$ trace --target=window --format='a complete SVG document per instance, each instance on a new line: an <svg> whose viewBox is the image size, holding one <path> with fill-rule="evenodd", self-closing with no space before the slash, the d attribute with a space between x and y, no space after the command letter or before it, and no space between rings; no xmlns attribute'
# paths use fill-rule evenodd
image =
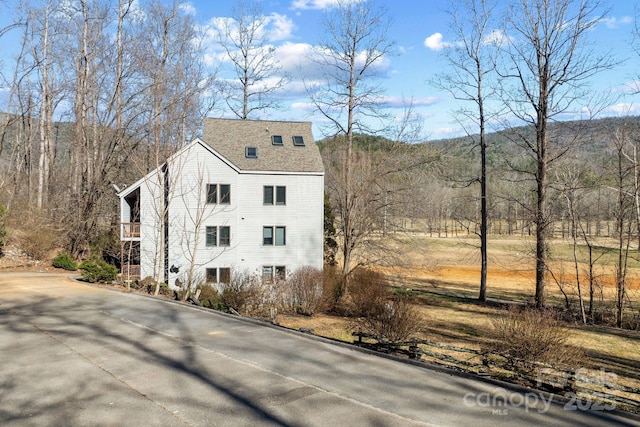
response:
<svg viewBox="0 0 640 427"><path fill-rule="evenodd" d="M282 226L278 226L274 227L270 226L263 226L263 245L273 245L282 246L286 245L286 227Z"/></svg>
<svg viewBox="0 0 640 427"><path fill-rule="evenodd" d="M286 244L286 228L284 227L276 227L275 238L275 245L277 245L282 246Z"/></svg>
<svg viewBox="0 0 640 427"><path fill-rule="evenodd" d="M220 192L220 198L219 203L222 204L230 204L230 185L228 184L220 184L220 189L219 194Z"/></svg>
<svg viewBox="0 0 640 427"><path fill-rule="evenodd" d="M286 186L263 186L263 203L266 205L274 205L274 187L275 189L275 205L286 205Z"/></svg>
<svg viewBox="0 0 640 427"><path fill-rule="evenodd" d="M218 227L214 226L206 226L206 247L225 246L230 246L230 226L222 226Z"/></svg>
<svg viewBox="0 0 640 427"><path fill-rule="evenodd" d="M257 158L257 147L245 147L245 154L246 158Z"/></svg>
<svg viewBox="0 0 640 427"><path fill-rule="evenodd" d="M220 268L219 271L219 282L229 284L231 280L231 269L229 268Z"/></svg>
<svg viewBox="0 0 640 427"><path fill-rule="evenodd" d="M217 202L217 184L207 184L207 204L216 204Z"/></svg>
<svg viewBox="0 0 640 427"><path fill-rule="evenodd" d="M263 227L263 245L273 245L273 227Z"/></svg>
<svg viewBox="0 0 640 427"><path fill-rule="evenodd" d="M262 277L263 283L271 283L273 280L273 267L271 266L263 266L262 271Z"/></svg>
<svg viewBox="0 0 640 427"><path fill-rule="evenodd" d="M285 205L286 203L286 187L284 186L277 186L276 189L276 205Z"/></svg>
<svg viewBox="0 0 640 427"><path fill-rule="evenodd" d="M304 140L302 136L293 136L293 142L294 146L304 146Z"/></svg>
<svg viewBox="0 0 640 427"><path fill-rule="evenodd" d="M207 226L206 229L206 246L208 247L212 247L217 246L217 227L213 226Z"/></svg>
<svg viewBox="0 0 640 427"><path fill-rule="evenodd" d="M275 145L283 145L283 140L281 135L273 135L272 138L272 144Z"/></svg>
<svg viewBox="0 0 640 427"><path fill-rule="evenodd" d="M226 267L221 268L206 268L206 276L205 280L207 284L214 283L230 283L231 272L230 268Z"/></svg>
<svg viewBox="0 0 640 427"><path fill-rule="evenodd" d="M273 186L264 186L263 189L263 204L266 205L273 205L274 200L273 199Z"/></svg>
<svg viewBox="0 0 640 427"><path fill-rule="evenodd" d="M286 279L286 266L262 266L262 279L263 283L273 283L274 279L279 281Z"/></svg>
<svg viewBox="0 0 640 427"><path fill-rule="evenodd" d="M230 227L228 226L223 226L219 227L219 246L230 246Z"/></svg>
<svg viewBox="0 0 640 427"><path fill-rule="evenodd" d="M230 204L230 184L207 184L207 204Z"/></svg>
<svg viewBox="0 0 640 427"><path fill-rule="evenodd" d="M206 268L206 278L205 280L207 284L210 283L216 283L217 281L217 269L215 268Z"/></svg>

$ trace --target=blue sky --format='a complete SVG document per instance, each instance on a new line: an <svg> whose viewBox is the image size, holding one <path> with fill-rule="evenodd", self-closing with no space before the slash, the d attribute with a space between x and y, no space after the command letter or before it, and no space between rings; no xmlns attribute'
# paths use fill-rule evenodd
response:
<svg viewBox="0 0 640 427"><path fill-rule="evenodd" d="M377 4L386 8L392 21L389 36L395 43L394 54L385 58L378 71L385 90L389 115L400 117L403 112L403 102L412 99L417 113L422 120L425 139L439 139L463 134L461 127L450 114L460 106L448 93L435 89L429 82L437 73L446 70L441 48L456 41L450 29L449 18L445 12L452 0L404 0L384 1L378 0ZM306 70L306 79L312 73L310 64L306 58L323 38L321 23L324 9L331 6L335 0L264 0L262 6L268 22L268 33L283 71L288 73L292 80L281 94L283 109L260 115L265 119L302 120L314 122L314 133L317 139L323 137L320 125L324 119L313 112L306 97L299 70ZM635 83L640 77L640 55L632 50L630 43L634 26L635 2L631 0L610 0L608 19L598 24L589 36L595 50L610 50L617 61L625 61L613 70L600 74L591 83L594 90L612 94L615 98L611 106L604 111L602 115L640 115L640 96L632 94L630 88L640 86ZM200 25L213 28L220 20L230 16L234 0L191 0L183 2L183 11L193 16ZM219 77L229 77L229 63L225 62L220 47L211 41L207 54L208 63L220 66ZM0 9L0 25L6 22L6 9ZM0 47L0 55L7 53Z"/></svg>

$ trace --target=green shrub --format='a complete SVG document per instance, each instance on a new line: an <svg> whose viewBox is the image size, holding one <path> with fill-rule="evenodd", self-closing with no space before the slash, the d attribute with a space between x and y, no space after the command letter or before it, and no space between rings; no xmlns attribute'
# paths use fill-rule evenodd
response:
<svg viewBox="0 0 640 427"><path fill-rule="evenodd" d="M65 252L61 252L53 259L52 263L53 267L60 268L70 271L74 271L78 269L78 263Z"/></svg>
<svg viewBox="0 0 640 427"><path fill-rule="evenodd" d="M79 268L84 271L81 276L81 279L91 283L102 282L109 283L116 279L118 272L116 267L107 263L107 262L102 259L94 259L88 260L80 264Z"/></svg>
<svg viewBox="0 0 640 427"><path fill-rule="evenodd" d="M228 307L224 303L221 298L220 293L212 286L207 284L198 286L200 293L198 299L204 308L205 307L221 311L228 311Z"/></svg>

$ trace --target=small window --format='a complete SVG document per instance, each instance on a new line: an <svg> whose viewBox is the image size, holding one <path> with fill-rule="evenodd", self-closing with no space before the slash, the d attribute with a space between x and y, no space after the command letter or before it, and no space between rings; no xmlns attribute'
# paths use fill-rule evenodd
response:
<svg viewBox="0 0 640 427"><path fill-rule="evenodd" d="M263 204L266 205L273 205L274 201L273 186L264 186L263 189Z"/></svg>
<svg viewBox="0 0 640 427"><path fill-rule="evenodd" d="M273 135L272 138L272 144L275 145L283 145L283 140L281 135Z"/></svg>
<svg viewBox="0 0 640 427"><path fill-rule="evenodd" d="M206 199L207 204L230 204L230 184L207 184L207 190Z"/></svg>
<svg viewBox="0 0 640 427"><path fill-rule="evenodd" d="M293 136L293 142L294 146L305 146L303 136Z"/></svg>
<svg viewBox="0 0 640 427"><path fill-rule="evenodd" d="M220 274L219 281L221 283L229 284L231 280L231 272L230 268L220 268L219 270Z"/></svg>
<svg viewBox="0 0 640 427"><path fill-rule="evenodd" d="M282 246L286 244L286 228L284 227L275 227L275 245L277 245Z"/></svg>
<svg viewBox="0 0 640 427"><path fill-rule="evenodd" d="M220 184L220 198L219 203L222 204L230 204L230 185L228 184Z"/></svg>
<svg viewBox="0 0 640 427"><path fill-rule="evenodd" d="M286 205L286 187L284 186L277 186L276 189L276 205Z"/></svg>
<svg viewBox="0 0 640 427"><path fill-rule="evenodd" d="M286 267L284 266L275 266L275 278L278 280L285 280L286 278Z"/></svg>
<svg viewBox="0 0 640 427"><path fill-rule="evenodd" d="M207 226L206 229L206 246L209 247L213 247L217 246L217 227L213 226Z"/></svg>
<svg viewBox="0 0 640 427"><path fill-rule="evenodd" d="M211 283L215 283L218 281L217 278L217 269L215 268L206 268L206 278L205 280L207 284Z"/></svg>
<svg viewBox="0 0 640 427"><path fill-rule="evenodd" d="M271 283L273 280L273 267L271 266L263 266L262 269L262 279L264 283Z"/></svg>
<svg viewBox="0 0 640 427"><path fill-rule="evenodd" d="M245 154L246 158L257 158L257 147L245 147Z"/></svg>
<svg viewBox="0 0 640 427"><path fill-rule="evenodd" d="M273 245L273 227L263 227L263 245Z"/></svg>
<svg viewBox="0 0 640 427"><path fill-rule="evenodd" d="M219 246L230 246L230 227L228 226L223 226L219 227Z"/></svg>
<svg viewBox="0 0 640 427"><path fill-rule="evenodd" d="M216 204L217 202L217 184L207 184L207 204Z"/></svg>

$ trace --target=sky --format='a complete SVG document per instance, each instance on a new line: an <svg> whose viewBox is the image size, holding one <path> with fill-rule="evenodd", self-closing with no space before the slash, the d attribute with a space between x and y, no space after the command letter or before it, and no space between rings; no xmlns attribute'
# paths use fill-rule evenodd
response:
<svg viewBox="0 0 640 427"><path fill-rule="evenodd" d="M457 44L450 26L450 19L446 12L453 0L376 0L376 5L386 8L390 20L389 39L394 42L393 54L385 57L376 70L385 94L385 112L399 120L404 113L407 102L411 101L423 128L423 139L432 140L464 135L463 129L452 113L463 105L447 92L439 90L430 83L437 73L448 70L443 55L443 48ZM300 70L310 74L308 55L323 39L322 19L326 9L334 6L336 0L263 0L262 7L268 23L269 41L283 70L291 79L280 93L281 110L259 114L261 119L312 121L315 139L323 138L325 119L314 111L304 90L303 77ZM600 116L640 115L640 95L633 94L633 88L640 88L640 54L632 50L631 43L634 26L635 0L610 0L608 17L598 23L588 36L591 48L596 51L609 51L615 60L621 63L615 69L598 74L590 83L594 91L612 95L611 105L602 112ZM222 20L231 16L234 0L189 0L182 3L183 12L192 16L205 30L212 29ZM226 62L219 45L211 41L207 45L206 60L208 64L220 66L218 77L230 77L230 64ZM0 16L0 25L6 17Z"/></svg>

